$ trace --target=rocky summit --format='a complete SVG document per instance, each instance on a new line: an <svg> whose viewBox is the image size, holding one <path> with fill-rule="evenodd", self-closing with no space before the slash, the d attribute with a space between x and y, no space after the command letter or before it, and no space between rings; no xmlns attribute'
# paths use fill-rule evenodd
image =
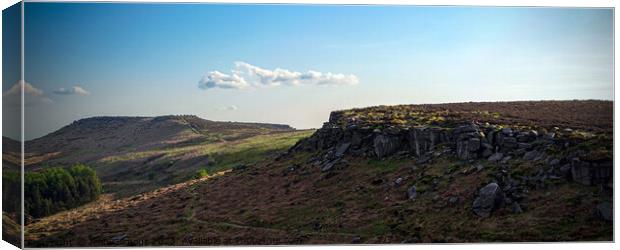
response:
<svg viewBox="0 0 620 250"><path fill-rule="evenodd" d="M355 117L345 111L332 113L328 122L312 136L299 142L290 151L326 151L325 158L330 160L323 165L331 165L346 152L352 156L381 159L394 156L410 156L423 163L440 154L450 154L461 160L468 161L487 160L493 162L505 163L511 159L520 159L528 161L545 163L549 168L541 178L569 178L576 182L586 185L612 185L613 169L612 146L610 134L601 132L597 133L566 128L553 127L549 129L541 127L516 123L508 124L493 124L486 122L471 121L464 118L454 118L447 120L439 115L451 113L449 110L429 113L418 112L411 116L411 121L392 122L400 113L409 111L395 111L386 115L390 121L386 123L369 122L368 118L374 115L371 107L361 119L359 113L365 112L357 110ZM435 120L424 124L430 115Z"/></svg>

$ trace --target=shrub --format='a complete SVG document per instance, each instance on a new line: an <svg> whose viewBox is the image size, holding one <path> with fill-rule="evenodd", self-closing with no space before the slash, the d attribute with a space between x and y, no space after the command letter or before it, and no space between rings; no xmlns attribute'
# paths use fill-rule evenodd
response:
<svg viewBox="0 0 620 250"><path fill-rule="evenodd" d="M207 169L203 168L199 170L198 169L195 175L195 178L198 179L205 177L209 176L208 175Z"/></svg>

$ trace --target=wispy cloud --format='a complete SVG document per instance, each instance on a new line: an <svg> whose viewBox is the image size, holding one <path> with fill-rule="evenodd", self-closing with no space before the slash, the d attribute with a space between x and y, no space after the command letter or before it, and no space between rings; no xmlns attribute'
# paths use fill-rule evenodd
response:
<svg viewBox="0 0 620 250"><path fill-rule="evenodd" d="M286 85L287 86L312 85L353 85L359 82L358 77L352 74L332 73L330 72L326 73L310 70L306 72L302 72L292 71L285 69L278 68L271 70L258 67L245 62L235 62L235 66L229 74L218 72L220 71L211 71L200 80L199 87L203 89L221 88L226 89L243 89L251 87L270 87Z"/></svg>
<svg viewBox="0 0 620 250"><path fill-rule="evenodd" d="M25 106L32 106L38 104L45 104L53 102L51 99L45 96L43 91L35 87L29 83L22 80L20 80L10 88L2 94L4 103L9 106L21 106L21 92L23 86L25 101Z"/></svg>
<svg viewBox="0 0 620 250"><path fill-rule="evenodd" d="M228 106L224 106L219 108L219 110L224 111L233 111L238 109L239 108L235 105L230 105Z"/></svg>
<svg viewBox="0 0 620 250"><path fill-rule="evenodd" d="M60 88L53 91L54 94L63 95L81 95L83 96L90 95L90 92L86 90L80 86L77 85L71 88Z"/></svg>

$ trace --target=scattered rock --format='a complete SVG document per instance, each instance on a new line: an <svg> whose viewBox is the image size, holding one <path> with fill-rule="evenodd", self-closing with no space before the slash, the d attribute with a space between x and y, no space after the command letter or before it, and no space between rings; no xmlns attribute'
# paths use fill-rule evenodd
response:
<svg viewBox="0 0 620 250"><path fill-rule="evenodd" d="M407 191L407 193L409 200L415 200L417 197L417 193L416 188L417 187L414 186L410 187Z"/></svg>
<svg viewBox="0 0 620 250"><path fill-rule="evenodd" d="M299 166L297 165L291 165L287 168L288 170L288 171L292 172L296 170Z"/></svg>
<svg viewBox="0 0 620 250"><path fill-rule="evenodd" d="M449 204L453 205L459 202L457 201L459 200L458 197L454 196L453 196L448 199L448 203L451 203Z"/></svg>
<svg viewBox="0 0 620 250"><path fill-rule="evenodd" d="M396 186L398 186L402 183L403 179L404 178L399 178L401 177L397 178L394 182Z"/></svg>

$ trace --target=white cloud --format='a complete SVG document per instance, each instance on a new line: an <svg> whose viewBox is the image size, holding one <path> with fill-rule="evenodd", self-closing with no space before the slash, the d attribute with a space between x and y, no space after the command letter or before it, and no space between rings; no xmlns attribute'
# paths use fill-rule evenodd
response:
<svg viewBox="0 0 620 250"><path fill-rule="evenodd" d="M90 95L90 92L86 90L80 86L77 85L71 88L60 88L53 91L54 94L63 95L80 95L84 96L86 95Z"/></svg>
<svg viewBox="0 0 620 250"><path fill-rule="evenodd" d="M44 95L44 92L27 82L20 80L10 88L2 94L3 98L3 103L8 106L17 107L21 107L21 95L22 85L24 90L25 106L33 106L39 104L48 104L52 102L52 100Z"/></svg>
<svg viewBox="0 0 620 250"><path fill-rule="evenodd" d="M199 81L199 87L203 89L217 88L234 89L242 89L250 87L273 86L278 86L285 85L289 86L308 85L353 85L359 82L357 76L350 74L348 75L344 74L324 73L310 70L306 72L291 71L286 69L277 68L273 70L265 69L243 62L235 62L235 67L230 74L225 74L218 71L211 71Z"/></svg>
<svg viewBox="0 0 620 250"><path fill-rule="evenodd" d="M234 105L230 105L228 106L220 107L219 110L233 111L238 109L238 107Z"/></svg>
<svg viewBox="0 0 620 250"><path fill-rule="evenodd" d="M199 83L199 87L203 89L215 88L234 89L242 89L248 87L248 85L245 80L241 77L234 74L230 75L222 73L218 71L211 71L207 75L203 77Z"/></svg>
<svg viewBox="0 0 620 250"><path fill-rule="evenodd" d="M3 97L14 96L20 96L22 85L24 85L24 91L25 95L36 96L41 96L43 95L43 91L39 89L36 88L29 83L22 80L20 80L8 90L4 93L3 92Z"/></svg>

